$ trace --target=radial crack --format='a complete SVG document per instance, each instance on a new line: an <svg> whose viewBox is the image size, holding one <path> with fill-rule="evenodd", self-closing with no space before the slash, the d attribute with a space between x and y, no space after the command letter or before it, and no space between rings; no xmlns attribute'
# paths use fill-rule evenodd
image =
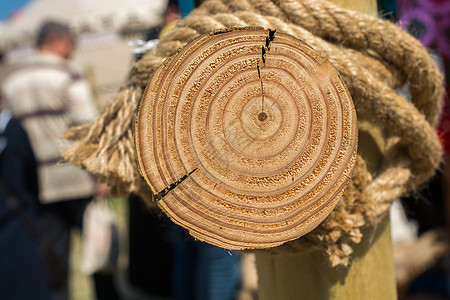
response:
<svg viewBox="0 0 450 300"><path fill-rule="evenodd" d="M266 60L266 47L264 46L262 46L262 58L263 66L265 66Z"/></svg>
<svg viewBox="0 0 450 300"><path fill-rule="evenodd" d="M262 47L262 58L263 64L265 67L266 59L266 55L269 50L270 52L271 43L274 39L275 38L275 34L276 30L269 30L268 36L266 38L265 46Z"/></svg>
<svg viewBox="0 0 450 300"><path fill-rule="evenodd" d="M261 90L262 99L261 106L261 111L264 111L264 92L263 81L261 76L261 72L259 63L257 63L257 68L258 76L260 80ZM263 63L265 62L264 59L264 51L263 53ZM263 49L264 50L264 46Z"/></svg>
<svg viewBox="0 0 450 300"><path fill-rule="evenodd" d="M188 178L191 174L195 172L198 168L196 168L193 170L179 179L165 188L157 194L155 196L155 200L158 201L164 198L168 193L174 189L180 184Z"/></svg>
<svg viewBox="0 0 450 300"><path fill-rule="evenodd" d="M271 42L274 40L276 30L269 30L268 36L266 38L265 46L262 46L262 57L261 55L263 66L265 66L266 62L266 56L268 51L270 51ZM257 63L257 66L258 76L260 80L261 88L262 99L261 106L261 111L264 112L264 92L263 81L261 75L261 68L259 63ZM267 117L268 116L264 117L263 115L260 115L260 121L264 121Z"/></svg>
<svg viewBox="0 0 450 300"><path fill-rule="evenodd" d="M269 51L270 49L270 45L273 40L274 40L275 36L275 34L276 30L269 30L269 33L267 38L266 39L266 46Z"/></svg>

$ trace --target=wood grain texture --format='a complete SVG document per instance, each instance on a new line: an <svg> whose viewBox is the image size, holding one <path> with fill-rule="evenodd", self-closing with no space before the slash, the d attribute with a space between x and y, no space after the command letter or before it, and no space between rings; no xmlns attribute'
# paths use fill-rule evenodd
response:
<svg viewBox="0 0 450 300"><path fill-rule="evenodd" d="M229 249L269 248L303 236L317 226L335 206L352 173L355 160L357 140L357 120L351 97L332 65L301 41L291 36L273 31L253 28L218 32L198 37L162 65L151 78L141 102L135 128L135 146L140 171L154 193L162 197L158 202L162 210L176 223L188 229L193 236L203 241Z"/></svg>

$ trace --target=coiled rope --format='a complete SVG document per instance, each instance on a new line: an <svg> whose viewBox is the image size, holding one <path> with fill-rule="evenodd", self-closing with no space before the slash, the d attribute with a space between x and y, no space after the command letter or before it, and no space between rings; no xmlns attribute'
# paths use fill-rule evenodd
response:
<svg viewBox="0 0 450 300"><path fill-rule="evenodd" d="M352 96L358 115L364 115L373 122L381 125L385 133L387 148L376 174L369 174L364 159L358 157L354 177L346 189L342 200L326 220L313 231L301 239L289 243L273 251L300 251L305 248L320 248L325 250L332 265L347 265L352 252L352 245L360 243L362 235L360 230L364 225L375 224L388 209L394 199L415 188L427 180L439 165L442 152L440 144L433 128L438 118L442 93L442 76L427 52L417 40L392 23L381 19L341 8L322 0L208 0L183 20L162 39L158 45L133 66L126 81L115 98L91 125L72 128L65 136L75 143L62 154L67 161L85 168L110 185L115 195L126 195L131 192L136 192L151 200L152 194L137 170L133 145L133 126L139 102L149 78L165 59L199 35L223 28L254 26L273 29L292 35L304 41L330 61L340 73ZM397 89L405 85L409 88L410 100L397 93Z"/></svg>

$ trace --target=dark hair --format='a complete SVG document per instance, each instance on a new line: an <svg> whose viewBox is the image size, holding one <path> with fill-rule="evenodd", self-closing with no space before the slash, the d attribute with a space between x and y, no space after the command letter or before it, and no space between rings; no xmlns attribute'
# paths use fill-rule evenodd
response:
<svg viewBox="0 0 450 300"><path fill-rule="evenodd" d="M39 48L55 39L60 39L69 35L69 36L73 35L68 25L59 22L53 21L45 21L41 26L37 34L36 39L36 46Z"/></svg>

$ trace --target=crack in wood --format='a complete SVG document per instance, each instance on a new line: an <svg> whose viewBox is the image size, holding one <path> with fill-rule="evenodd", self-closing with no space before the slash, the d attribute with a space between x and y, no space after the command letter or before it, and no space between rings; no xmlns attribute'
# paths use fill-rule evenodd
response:
<svg viewBox="0 0 450 300"><path fill-rule="evenodd" d="M275 34L276 30L270 30L269 28L269 32L267 38L266 36L266 41L264 46L262 46L262 61L264 67L266 63L266 56L268 51L270 51L271 42L275 39ZM264 92L263 81L261 75L261 68L259 62L257 62L257 68L258 76L260 80L261 88L262 99L261 112L258 117L259 121L264 121L267 119L267 115L264 112Z"/></svg>
<svg viewBox="0 0 450 300"><path fill-rule="evenodd" d="M270 30L269 28L269 32L267 38L266 36L265 46L262 47L262 58L263 64L265 67L266 59L266 55L268 51L270 51L271 44L272 42L275 38L275 34L276 30Z"/></svg>
<svg viewBox="0 0 450 300"><path fill-rule="evenodd" d="M266 60L266 47L264 46L262 46L262 58L263 66L265 66Z"/></svg>
<svg viewBox="0 0 450 300"><path fill-rule="evenodd" d="M268 35L269 43L268 47L270 50L270 44L275 38L275 36L276 30L270 30L269 28L269 37Z"/></svg>
<svg viewBox="0 0 450 300"><path fill-rule="evenodd" d="M261 111L264 112L264 92L263 81L261 76L261 72L259 62L257 62L257 68L258 76L260 80L261 90L262 99L261 106ZM264 46L263 49L263 63L265 63L264 52Z"/></svg>
<svg viewBox="0 0 450 300"><path fill-rule="evenodd" d="M155 195L155 200L158 201L164 198L168 193L174 189L180 184L188 178L191 174L195 172L198 168L196 168L193 170L179 179L165 188L161 191Z"/></svg>

